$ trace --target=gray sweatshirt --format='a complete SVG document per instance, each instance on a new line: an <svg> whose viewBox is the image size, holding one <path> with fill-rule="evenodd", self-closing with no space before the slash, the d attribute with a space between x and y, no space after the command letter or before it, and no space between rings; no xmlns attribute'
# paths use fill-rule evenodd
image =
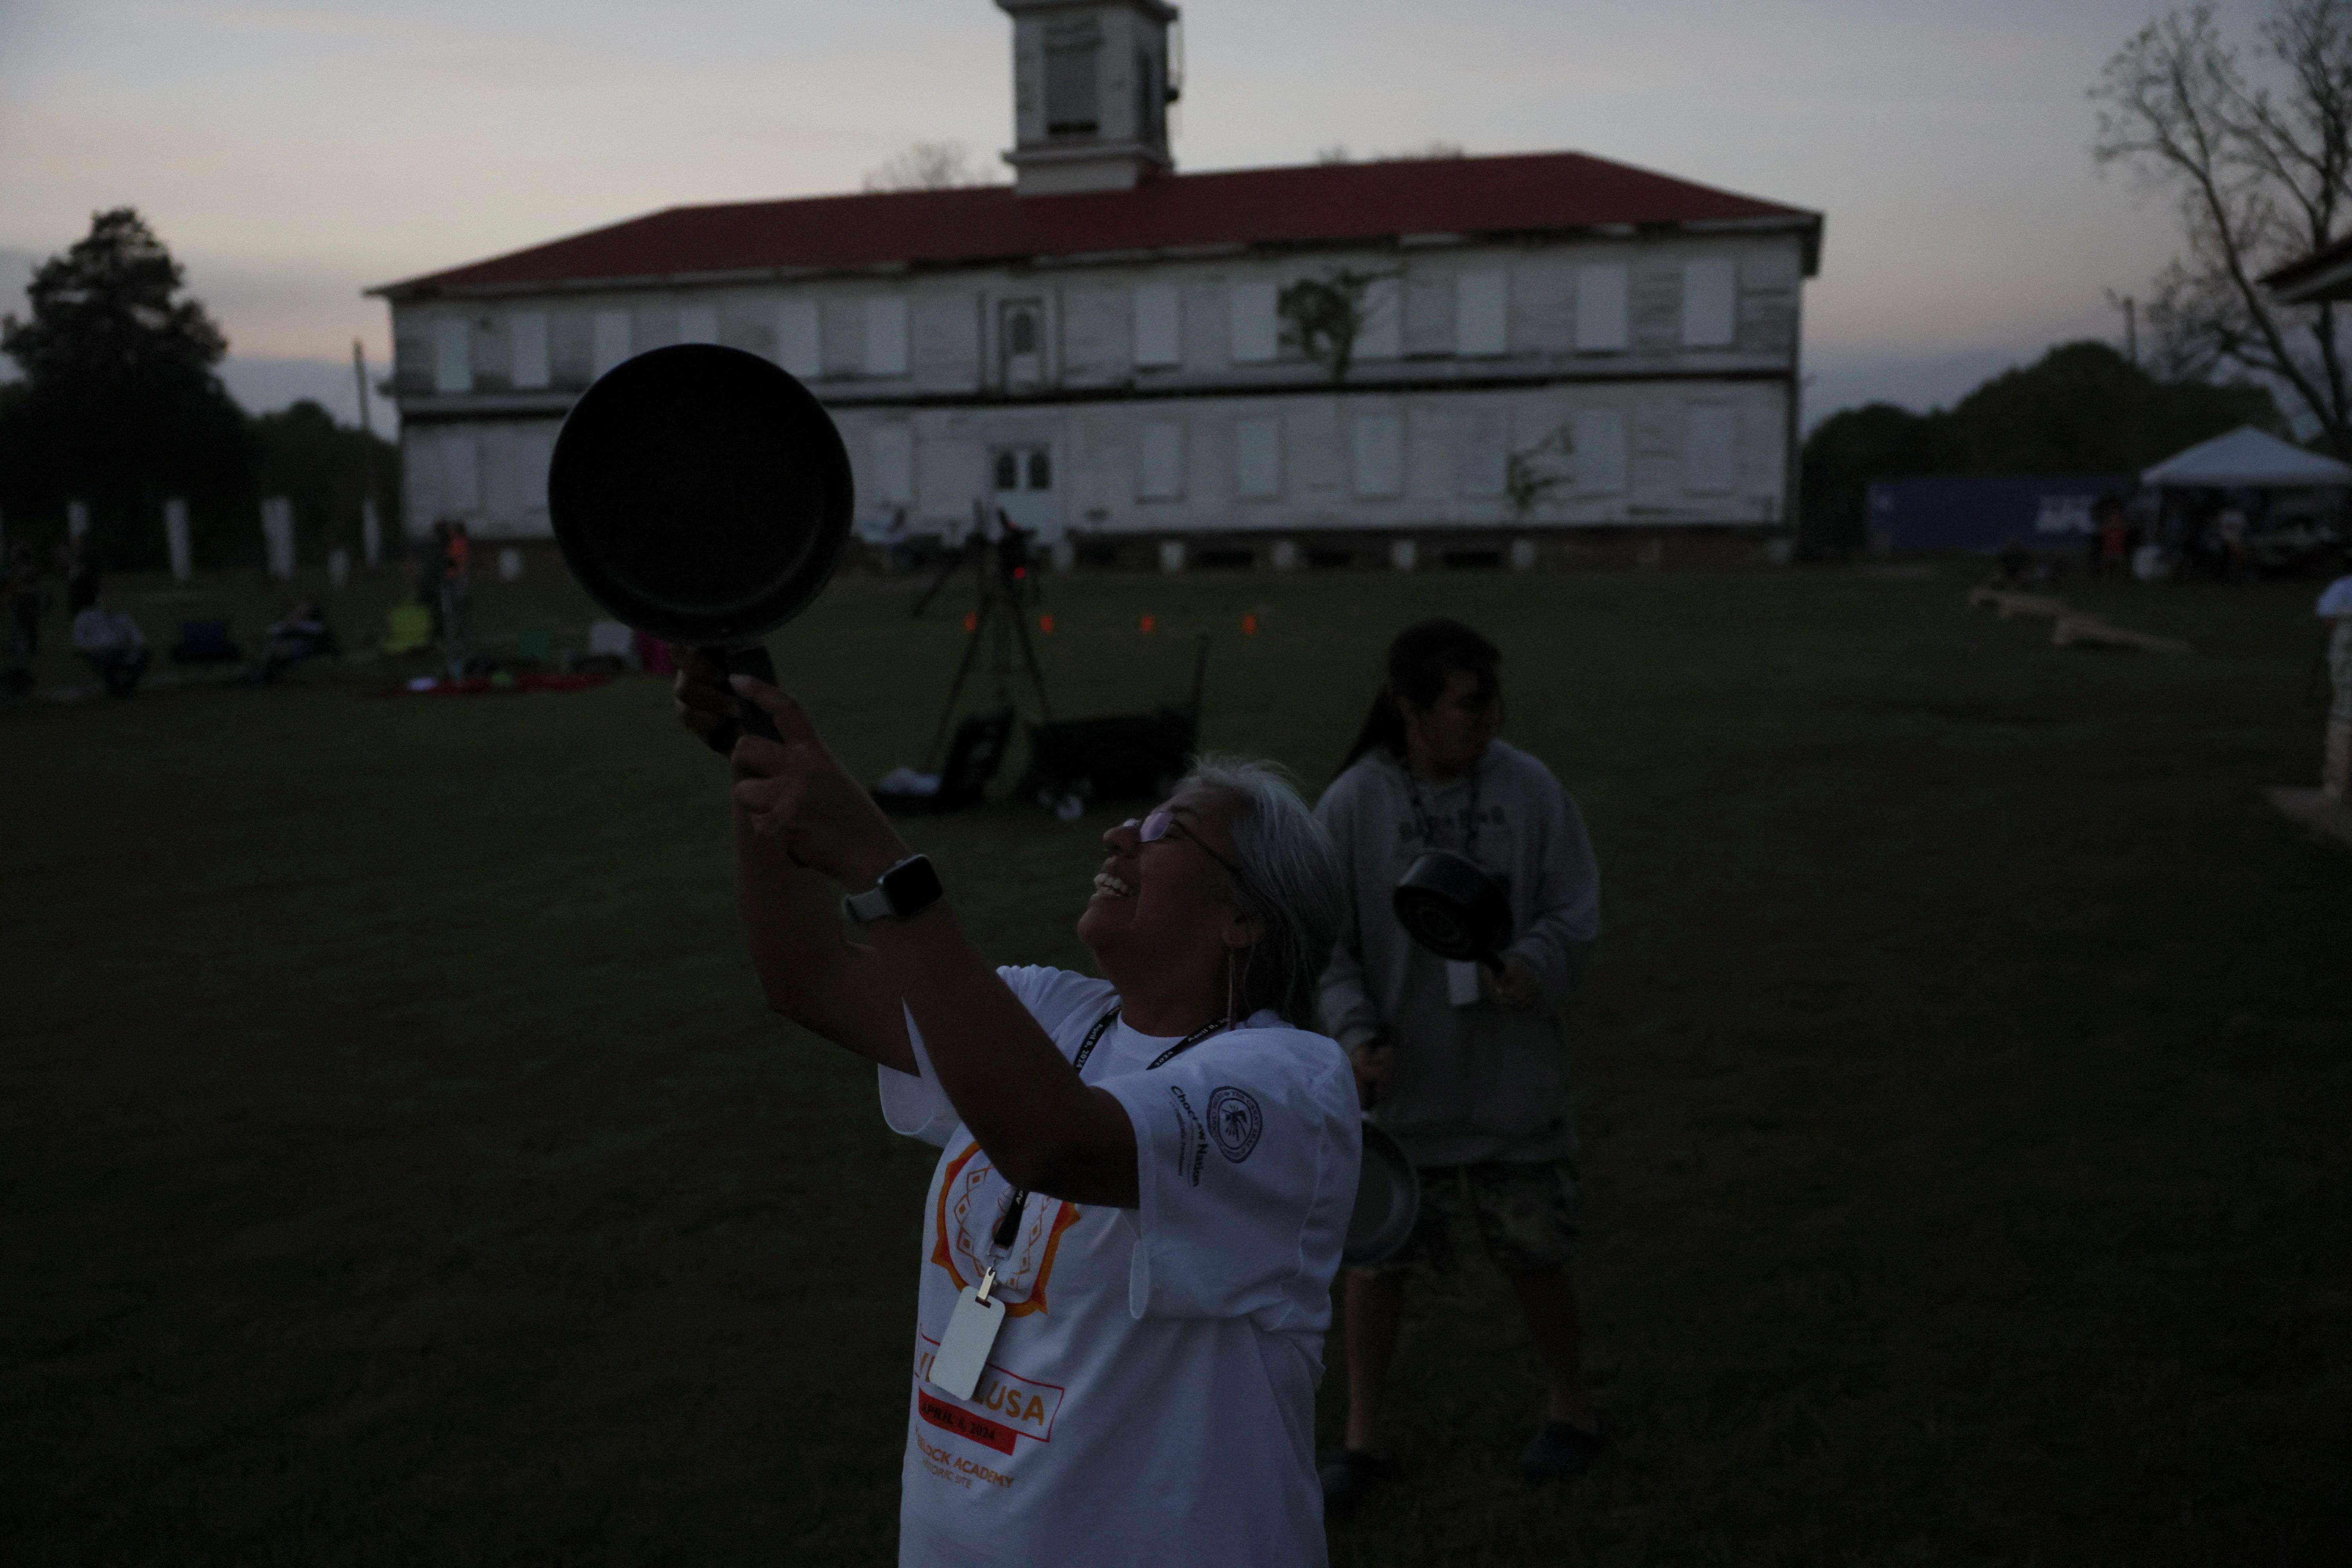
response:
<svg viewBox="0 0 2352 1568"><path fill-rule="evenodd" d="M1320 988L1326 1030L1352 1052L1386 1025L1395 1036L1391 1076L1371 1117L1422 1166L1563 1158L1577 1150L1558 1012L1580 980L1598 927L1598 869L1578 808L1548 767L1499 740L1490 743L1476 770L1476 860L1508 879L1516 937L1508 951L1524 957L1539 978L1539 1001L1531 1009L1508 1009L1487 1000L1459 1007L1450 1000L1445 962L1412 942L1392 915L1391 892L1412 859L1427 847L1463 850L1469 837L1473 780L1412 781L1398 760L1377 750L1350 765L1323 794L1315 810L1339 848L1350 899L1348 922Z"/></svg>

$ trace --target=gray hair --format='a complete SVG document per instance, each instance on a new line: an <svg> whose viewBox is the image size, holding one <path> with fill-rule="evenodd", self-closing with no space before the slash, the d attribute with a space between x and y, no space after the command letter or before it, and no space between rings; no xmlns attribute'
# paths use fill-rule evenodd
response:
<svg viewBox="0 0 2352 1568"><path fill-rule="evenodd" d="M1273 761L1243 755L1210 753L1196 757L1183 780L1219 799L1237 864L1245 874L1245 884L1231 888L1236 908L1264 931L1249 950L1242 971L1240 1009L1244 1016L1267 1006L1296 1026L1317 1030L1317 988L1341 931L1347 900L1338 852L1328 834L1307 806L1289 771Z"/></svg>

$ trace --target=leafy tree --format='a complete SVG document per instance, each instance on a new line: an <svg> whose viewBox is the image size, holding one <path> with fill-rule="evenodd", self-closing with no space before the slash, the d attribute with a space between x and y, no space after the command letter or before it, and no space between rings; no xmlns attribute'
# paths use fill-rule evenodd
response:
<svg viewBox="0 0 2352 1568"><path fill-rule="evenodd" d="M2249 57L2222 38L2209 4L2170 13L2143 28L2109 60L2089 95L2099 105L2094 155L2102 165L2122 164L2178 200L2185 250L2156 277L2149 314L2168 374L2177 380L2217 371L2251 373L2288 391L2337 455L2352 457L2352 391L2336 305L2283 307L2268 298L2259 280L2267 273L2330 242L2352 210L2352 0L2276 0Z"/></svg>
<svg viewBox="0 0 2352 1568"><path fill-rule="evenodd" d="M1867 541L1866 495L1869 483L1883 479L1953 471L1958 465L1957 445L1949 431L1949 417L1940 410L1924 415L1887 403L1878 402L1831 415L1807 437L1802 449L1801 477L1801 541L1809 553L1847 554L1860 550Z"/></svg>
<svg viewBox="0 0 2352 1568"><path fill-rule="evenodd" d="M2085 341L2053 346L2032 366L2011 369L1986 381L1955 405L1949 417L1964 472L1996 473L2132 472L2151 465L2194 443L2249 423L2284 436L2287 427L2269 390L2247 383L2219 384L2195 380L2160 381L2105 343Z"/></svg>
<svg viewBox="0 0 2352 1568"><path fill-rule="evenodd" d="M92 507L92 546L101 566L147 568L163 561L161 502L170 495L187 496L205 532L218 532L235 514L248 515L254 469L246 420L214 373L227 342L200 302L180 296L184 270L136 212L125 206L95 215L89 236L40 266L27 289L30 316L0 320L0 347L24 370L24 387L0 412L0 501L14 517L58 517L68 499L87 499Z"/></svg>
<svg viewBox="0 0 2352 1568"><path fill-rule="evenodd" d="M1833 415L1812 432L1802 449L1802 515L1808 549L1842 552L1858 548L1867 537L1866 490L1875 479L1933 474L2133 473L2200 441L2247 424L2285 435L2286 424L2269 391L2256 384L2160 380L2106 344L2088 341L2055 345L2031 366L2013 368L1984 382L1951 408L1921 415L1883 402Z"/></svg>
<svg viewBox="0 0 2352 1568"><path fill-rule="evenodd" d="M282 411L257 416L251 421L261 494L289 497L294 504L298 538L312 546L306 554L338 546L358 552L360 511L373 474L381 515L388 533L399 513L399 463L396 445L355 427L339 425L326 408L312 399L301 399Z"/></svg>

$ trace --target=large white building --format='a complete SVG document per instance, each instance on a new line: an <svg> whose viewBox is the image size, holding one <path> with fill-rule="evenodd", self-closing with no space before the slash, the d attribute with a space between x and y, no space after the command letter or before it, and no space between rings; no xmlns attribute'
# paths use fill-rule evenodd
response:
<svg viewBox="0 0 2352 1568"><path fill-rule="evenodd" d="M393 310L409 531L454 514L490 539L545 537L547 459L565 409L594 377L634 353L677 342L719 342L772 358L809 384L835 415L853 458L862 527L960 534L982 498L1081 552L1147 553L1168 542L1283 562L1402 539L1496 542L1569 528L1788 528L1795 492L1801 288L1818 266L1822 216L1573 153L1174 174L1166 134L1171 8L1157 0L994 0L1014 20L1015 179L1011 185L681 207L380 289ZM1310 331L1316 303L1340 306L1345 355Z"/></svg>

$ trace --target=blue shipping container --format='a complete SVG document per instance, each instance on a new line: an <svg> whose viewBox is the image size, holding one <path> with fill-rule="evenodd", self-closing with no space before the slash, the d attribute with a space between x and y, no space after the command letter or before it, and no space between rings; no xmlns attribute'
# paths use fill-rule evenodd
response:
<svg viewBox="0 0 2352 1568"><path fill-rule="evenodd" d="M1895 551L1946 551L1998 552L2013 537L2032 550L2076 547L2092 530L2092 507L2104 494L2127 500L2137 481L2131 475L2069 475L2041 477L1930 477L1874 482L1868 489L1869 526Z"/></svg>

